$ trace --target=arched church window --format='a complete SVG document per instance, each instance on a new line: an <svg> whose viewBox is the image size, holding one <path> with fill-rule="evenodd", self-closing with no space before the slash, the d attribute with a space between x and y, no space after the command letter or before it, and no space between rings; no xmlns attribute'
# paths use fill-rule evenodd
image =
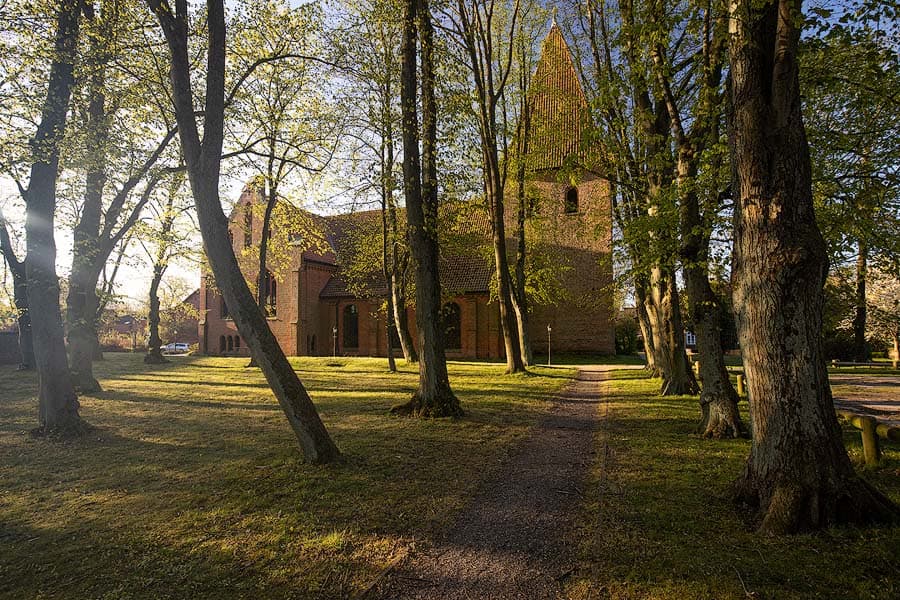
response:
<svg viewBox="0 0 900 600"><path fill-rule="evenodd" d="M453 301L444 305L442 312L442 328L444 332L444 343L447 350L461 350L461 310L459 305Z"/></svg>
<svg viewBox="0 0 900 600"><path fill-rule="evenodd" d="M227 335L227 351L231 353L234 349L234 342L233 337L229 335L228 337Z"/></svg>
<svg viewBox="0 0 900 600"><path fill-rule="evenodd" d="M226 350L226 339L224 335L222 335L221 337L220 335L219 345L219 349L220 353L224 353Z"/></svg>
<svg viewBox="0 0 900 600"><path fill-rule="evenodd" d="M345 307L343 311L343 335L342 339L344 348L358 348L359 344L358 325L358 307L354 304L350 304Z"/></svg>
<svg viewBox="0 0 900 600"><path fill-rule="evenodd" d="M579 212L579 200L577 187L571 186L566 190L564 208L566 214L575 214Z"/></svg>

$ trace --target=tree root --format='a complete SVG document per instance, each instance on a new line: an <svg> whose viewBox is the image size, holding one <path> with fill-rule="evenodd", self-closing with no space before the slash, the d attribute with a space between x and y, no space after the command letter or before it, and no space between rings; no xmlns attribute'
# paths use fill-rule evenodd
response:
<svg viewBox="0 0 900 600"><path fill-rule="evenodd" d="M703 437L711 439L736 439L749 437L748 431L741 419L736 400L720 397L708 398L701 395L701 408L702 418L698 429Z"/></svg>
<svg viewBox="0 0 900 600"><path fill-rule="evenodd" d="M83 375L75 373L72 373L73 387L74 385L76 391L82 393L98 393L103 391L102 387L97 380L97 379L89 375Z"/></svg>
<svg viewBox="0 0 900 600"><path fill-rule="evenodd" d="M787 481L776 484L767 499L760 483L754 481L746 472L735 486L735 500L758 510L759 525L758 532L770 535L782 535L813 531L836 525L863 525L900 523L900 509L888 498L861 478L855 475L839 481L821 481L818 487L811 488L796 481Z"/></svg>
<svg viewBox="0 0 900 600"><path fill-rule="evenodd" d="M169 360L162 356L161 352L148 352L144 357L143 362L146 364L164 364L170 362Z"/></svg>
<svg viewBox="0 0 900 600"><path fill-rule="evenodd" d="M48 427L44 426L30 430L30 435L34 438L43 438L51 440L67 440L80 438L96 430L96 427L90 424L79 417L74 417L70 422L63 426Z"/></svg>
<svg viewBox="0 0 900 600"><path fill-rule="evenodd" d="M391 415L408 416L422 418L458 418L464 416L464 412L460 406L457 398L449 391L439 395L425 402L419 392L414 393L411 399L405 403L393 406L390 410Z"/></svg>

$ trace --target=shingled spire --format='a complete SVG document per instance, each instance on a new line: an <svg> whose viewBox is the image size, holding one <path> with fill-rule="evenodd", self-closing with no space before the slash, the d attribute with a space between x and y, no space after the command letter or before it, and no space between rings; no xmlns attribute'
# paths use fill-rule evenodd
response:
<svg viewBox="0 0 900 600"><path fill-rule="evenodd" d="M529 154L529 171L555 170L571 163L584 153L582 146L583 131L591 123L585 95L568 46L555 20L542 46L542 50L531 85L528 102L531 126L528 142Z"/></svg>

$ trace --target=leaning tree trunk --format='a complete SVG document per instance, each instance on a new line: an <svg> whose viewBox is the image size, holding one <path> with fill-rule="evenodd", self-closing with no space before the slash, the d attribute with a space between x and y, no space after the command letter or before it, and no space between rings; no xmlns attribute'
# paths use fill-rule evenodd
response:
<svg viewBox="0 0 900 600"><path fill-rule="evenodd" d="M854 337L854 360L858 362L868 362L870 358L869 348L866 342L867 309L866 294L868 245L865 240L861 239L858 242L858 254L856 268L855 315L853 323Z"/></svg>
<svg viewBox="0 0 900 600"><path fill-rule="evenodd" d="M174 14L161 0L147 0L157 18L166 37L170 53L170 76L179 134L204 245L218 288L225 300L241 335L245 340L285 414L299 442L306 460L313 463L327 463L338 459L340 455L323 424L307 392L289 363L250 290L241 271L229 240L227 219L223 212L219 195L221 156L224 133L225 88L225 12L222 0L207 1L208 47L205 104L202 142L195 112L188 49L188 21L187 6L179 3Z"/></svg>
<svg viewBox="0 0 900 600"><path fill-rule="evenodd" d="M763 3L746 0L731 0L731 77L729 127L735 206L733 296L749 391L753 437L750 455L736 486L737 498L759 510L762 531L777 534L816 529L843 522L861 523L897 519L900 513L896 507L855 473L845 449L832 400L821 337L824 285L828 267L825 243L816 224L812 203L810 159L801 112L797 55L802 17L800 0L779 0Z"/></svg>
<svg viewBox="0 0 900 600"><path fill-rule="evenodd" d="M433 32L427 0L404 0L401 54L401 89L404 190L407 208L409 239L416 272L416 316L419 362L419 387L408 403L392 408L395 413L423 416L461 416L463 412L449 382L441 323L441 290L439 276L439 252L437 230L436 116L433 63ZM417 56L417 30L421 34L422 144L422 157L420 162L417 98L418 78L416 74Z"/></svg>
<svg viewBox="0 0 900 600"><path fill-rule="evenodd" d="M68 367L59 302L59 285L56 273L56 249L54 237L54 221L56 205L56 190L60 142L65 129L68 105L74 81L73 66L78 37L80 4L73 0L61 0L57 8L56 21L55 55L50 70L49 84L40 122L31 146L36 160L32 165L26 197L26 242L27 254L25 262L29 311L31 316L36 370L39 378L39 429L45 433L79 434L85 430L86 425L79 416L79 404Z"/></svg>

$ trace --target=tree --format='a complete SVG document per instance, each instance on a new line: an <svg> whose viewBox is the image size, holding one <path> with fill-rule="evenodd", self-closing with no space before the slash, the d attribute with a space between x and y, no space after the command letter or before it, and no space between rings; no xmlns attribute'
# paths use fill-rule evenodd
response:
<svg viewBox="0 0 900 600"><path fill-rule="evenodd" d="M491 231L501 328L505 349L507 374L525 371L513 305L511 281L506 244L505 204L504 195L508 170L506 160L501 161L501 146L505 147L507 135L501 130L498 110L509 80L513 61L520 6L519 0L515 0L508 13L508 31L498 35L495 30L504 12L494 1L458 0L456 4L455 28L465 52L473 76L481 147L483 184L491 222ZM506 40L506 48L502 47L501 38Z"/></svg>
<svg viewBox="0 0 900 600"><path fill-rule="evenodd" d="M864 362L870 358L866 340L867 320L867 271L872 261L885 260L900 264L900 118L900 55L896 30L890 31L891 17L896 15L900 5L895 1L868 6L866 10L856 11L853 3L843 7L842 16L820 7L809 18L817 33L801 41L801 85L813 166L813 191L817 218L828 245L832 264L855 263L855 315L853 325L853 360Z"/></svg>
<svg viewBox="0 0 900 600"><path fill-rule="evenodd" d="M206 7L207 63L202 117L199 124L195 112L188 43L190 16L187 0L176 0L174 8L165 0L146 0L158 19L169 49L171 88L180 140L205 249L218 287L230 309L230 313L279 402L299 442L306 460L313 463L327 463L338 459L340 454L327 432L306 390L291 367L268 325L243 276L232 248L219 196L219 183L224 132L226 59L226 34L224 0L208 0Z"/></svg>
<svg viewBox="0 0 900 600"><path fill-rule="evenodd" d="M12 244L6 220L0 211L0 250L12 275L13 283L13 299L16 311L16 318L18 333L18 342L21 359L19 370L32 370L34 366L34 353L31 328L31 322L28 308L27 281L24 261L18 259Z"/></svg>
<svg viewBox="0 0 900 600"><path fill-rule="evenodd" d="M592 97L590 103L597 125L594 139L603 147L592 168L614 185L613 213L631 264L636 311L644 342L648 369L662 379L661 393L665 395L694 394L698 389L685 352L680 296L677 284L677 263L681 248L678 236L679 212L672 189L675 177L671 145L671 117L665 98L654 74L648 50L654 45L664 44L667 53L676 56L681 39L662 28L663 40L651 38L648 15L654 14L632 0L611 3L589 0L582 9L577 10L575 22L587 39L587 48L580 51L590 71L587 88Z"/></svg>
<svg viewBox="0 0 900 600"><path fill-rule="evenodd" d="M900 278L894 273L878 268L872 270L869 276L872 286L867 298L869 317L867 324L869 335L883 340L892 345L892 356L894 360L900 360Z"/></svg>
<svg viewBox="0 0 900 600"><path fill-rule="evenodd" d="M159 293L160 285L172 259L177 255L184 255L190 236L186 236L177 225L178 220L190 207L181 195L181 189L184 183L183 173L179 172L171 176L165 199L159 206L152 202L148 205L153 214L156 227L144 227L139 240L145 252L152 262L152 274L148 296L148 320L149 334L146 354L143 362L150 364L160 364L167 361L162 354L162 339L160 335L161 309ZM148 188L153 189L156 183L152 179Z"/></svg>
<svg viewBox="0 0 900 600"><path fill-rule="evenodd" d="M435 99L434 58L434 36L428 0L404 0L401 54L401 93L404 189L407 211L409 241L416 271L416 320L419 356L419 387L409 402L394 408L393 412L425 416L461 416L463 411L449 383L441 322L441 290L439 274L438 217L438 196L436 158L437 109ZM420 130L417 99L421 101L422 122ZM421 99L418 93L421 82Z"/></svg>
<svg viewBox="0 0 900 600"><path fill-rule="evenodd" d="M83 68L86 85L81 102L87 105L83 126L74 135L83 145L80 161L70 158L71 165L84 173L84 193L74 231L72 262L66 306L70 364L74 383L81 391L100 391L100 385L93 376L92 363L97 345L97 325L99 301L97 288L100 275L114 249L138 220L149 196L145 192L136 203L130 203L132 193L146 178L152 179L151 170L163 154L177 131L167 126L165 113L154 115L155 102L146 97L162 95L149 78L140 78L141 84L136 86L142 68L133 66L143 58L123 50L131 44L146 51L149 46L126 36L134 30L123 25L137 17L135 8L119 1L103 0L96 11L92 2L84 3L82 9L86 18L87 48L84 53ZM154 117L161 122L162 133L149 133L142 123ZM128 175L120 184L111 174L117 171L117 167ZM147 148L147 138L156 141ZM115 148L117 141L126 149ZM129 62L127 69L117 67ZM115 160L122 154L126 155L123 160ZM150 106L149 115L144 103Z"/></svg>
<svg viewBox="0 0 900 600"><path fill-rule="evenodd" d="M800 0L778 0L761 3L753 0L729 0L730 28L729 48L731 71L729 130L735 204L733 294L750 400L753 439L749 458L736 486L737 497L761 512L761 531L777 534L816 529L843 522L861 523L897 519L900 510L855 473L845 450L833 405L821 342L823 287L828 267L826 245L814 219L809 154L800 107L798 52L802 16Z"/></svg>
<svg viewBox="0 0 900 600"><path fill-rule="evenodd" d="M722 76L725 58L727 19L721 3L709 1L698 5L677 6L667 12L660 3L653 4L648 16L650 35L649 54L656 92L664 100L673 144L673 192L678 206L681 246L680 251L690 318L694 326L700 358L700 381L701 431L705 436L717 438L746 436L746 432L738 410L738 396L731 383L724 359L720 326L724 307L710 284L708 267L710 239L722 202L719 186L722 158L718 143L723 110ZM678 35L677 43L670 42L669 37Z"/></svg>
<svg viewBox="0 0 900 600"><path fill-rule="evenodd" d="M67 363L59 301L59 282L56 273L56 247L54 237L54 225L60 144L65 131L69 103L74 82L74 63L79 33L81 6L74 0L60 0L55 6L56 30L46 95L37 130L31 142L32 160L27 189L19 183L20 191L26 202L26 249L25 266L28 306L31 319L36 371L39 378L39 426L43 433L79 434L85 430L87 424L79 417L79 404Z"/></svg>
<svg viewBox="0 0 900 600"><path fill-rule="evenodd" d="M386 303L388 340L392 340L394 331L406 362L416 362L418 357L409 328L407 313L409 266L409 248L396 197L400 178L397 135L401 128L397 89L399 77L400 4L389 0L375 0L371 2L346 2L349 37L337 36L334 42L345 73L355 83L341 91L350 114L349 123L350 164L354 175L364 183L356 191L366 199L376 189L382 216L380 265L387 289Z"/></svg>
<svg viewBox="0 0 900 600"><path fill-rule="evenodd" d="M314 3L293 9L280 0L250 3L232 19L235 32L232 43L234 59L251 74L242 82L230 108L229 128L246 166L261 174L256 186L262 190L264 198L259 244L252 246L258 260L255 270L257 301L262 310L266 310L269 272L267 265L273 214L283 188L295 171L320 172L329 164L339 137L340 120L326 99L321 82L325 73L316 68L316 39L323 16ZM281 57L275 61L267 57Z"/></svg>

